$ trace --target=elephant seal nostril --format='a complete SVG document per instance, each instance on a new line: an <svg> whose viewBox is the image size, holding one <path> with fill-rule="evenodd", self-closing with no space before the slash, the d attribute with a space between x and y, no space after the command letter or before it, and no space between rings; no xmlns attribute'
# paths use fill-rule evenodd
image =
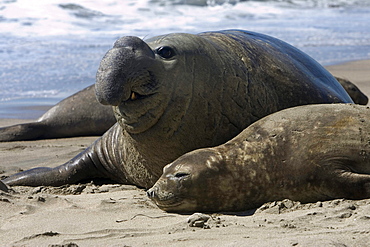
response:
<svg viewBox="0 0 370 247"><path fill-rule="evenodd" d="M156 192L155 194L155 190L153 187L146 192L148 198L152 199L153 197L154 199Z"/></svg>

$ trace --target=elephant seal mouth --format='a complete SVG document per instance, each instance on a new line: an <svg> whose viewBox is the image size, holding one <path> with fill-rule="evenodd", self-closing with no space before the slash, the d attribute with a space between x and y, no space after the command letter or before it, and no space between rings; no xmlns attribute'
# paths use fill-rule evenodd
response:
<svg viewBox="0 0 370 247"><path fill-rule="evenodd" d="M183 203L182 201L175 201L171 202L165 201L155 201L155 204L161 209L168 212L175 211L176 211L177 208L180 208Z"/></svg>
<svg viewBox="0 0 370 247"><path fill-rule="evenodd" d="M128 79L128 84L132 85L130 90L127 91L130 92L126 97L127 98L122 100L121 104L125 104L123 103L130 101L142 100L156 94L157 90L158 92L158 87L159 83L155 76L153 72L145 70L143 70L139 73L139 77L136 72L135 74L130 76L133 79Z"/></svg>
<svg viewBox="0 0 370 247"><path fill-rule="evenodd" d="M173 195L171 198L162 199L156 198L154 198L150 197L151 200L161 209L167 212L188 212L192 211L196 204L196 201L188 199L178 197Z"/></svg>
<svg viewBox="0 0 370 247"><path fill-rule="evenodd" d="M154 95L154 93L152 94L146 95L142 95L136 92L132 91L129 100L132 101L144 99L153 95Z"/></svg>
<svg viewBox="0 0 370 247"><path fill-rule="evenodd" d="M159 82L156 78L154 72L144 70L140 72L140 75L136 74L129 77L134 78L127 84L132 85L131 89L127 90L121 102L117 106L113 106L113 110L120 125L130 133L135 134L143 132L156 124L164 112L167 106L166 102L166 98L161 92Z"/></svg>
<svg viewBox="0 0 370 247"><path fill-rule="evenodd" d="M197 204L196 200L190 196L187 196L183 193L179 193L178 189L173 188L174 184L164 189L160 179L155 185L146 192L147 196L161 209L168 212L184 212L191 211Z"/></svg>
<svg viewBox="0 0 370 247"><path fill-rule="evenodd" d="M163 210L168 211L173 211L179 208L181 208L182 204L184 203L182 199L176 196L172 193L163 193L158 194L157 188L153 187L154 188L147 190L147 195L157 206Z"/></svg>

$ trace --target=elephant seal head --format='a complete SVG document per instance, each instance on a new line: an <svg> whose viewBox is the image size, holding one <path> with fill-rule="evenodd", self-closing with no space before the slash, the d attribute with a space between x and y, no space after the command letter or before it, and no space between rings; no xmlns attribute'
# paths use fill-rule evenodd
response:
<svg viewBox="0 0 370 247"><path fill-rule="evenodd" d="M190 102L195 103L193 94L202 94L203 100L210 92L204 84L209 82L212 55L208 55L217 51L208 51L213 48L205 43L201 37L189 34L174 34L164 36L154 37L146 42L136 37L124 37L116 41L113 48L107 52L100 64L96 78L96 95L99 102L106 105L112 105L119 124L127 131L132 134L142 133L160 123L161 132L166 132L170 135L177 130L189 108ZM205 83L193 83L196 81L202 81ZM195 121L194 117L191 121Z"/></svg>
<svg viewBox="0 0 370 247"><path fill-rule="evenodd" d="M223 156L212 148L207 149L201 149L193 151L182 156L170 164L164 167L162 176L159 179L147 192L148 197L154 201L160 209L170 212L191 212L199 210L204 212L211 211L215 211L226 208L225 204L230 203L230 199L225 201L225 196L228 199L228 194L232 197L233 195L235 180L226 166Z"/></svg>

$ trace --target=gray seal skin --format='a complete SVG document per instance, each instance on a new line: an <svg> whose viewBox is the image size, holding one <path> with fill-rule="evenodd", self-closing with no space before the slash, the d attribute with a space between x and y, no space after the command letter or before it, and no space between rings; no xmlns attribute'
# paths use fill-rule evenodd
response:
<svg viewBox="0 0 370 247"><path fill-rule="evenodd" d="M63 100L49 110L35 122L21 124L0 128L0 142L7 141L33 140L38 139L69 137L78 136L101 135L107 131L116 121L112 110L110 107L102 105L96 100L94 86L94 84Z"/></svg>
<svg viewBox="0 0 370 247"><path fill-rule="evenodd" d="M369 107L347 104L326 104L301 106L284 110L270 115L251 125L236 137L223 145L212 148L206 148L193 151L180 157L171 164L165 166L163 174L152 188L147 191L147 195L163 210L171 212L200 212L243 211L259 207L264 203L272 201L287 199L303 202L312 202L339 198L356 199L370 198L370 111Z"/></svg>
<svg viewBox="0 0 370 247"><path fill-rule="evenodd" d="M305 104L343 102L352 102L349 96L332 75L316 62L304 53L282 41L265 35L238 30L225 31L201 33L197 35L189 34L171 34L155 37L145 42L137 37L123 37L116 41L113 48L104 56L97 72L95 88L98 101L112 106L118 122L99 139L84 151L70 161L55 168L37 168L13 175L3 181L8 185L52 185L56 186L96 177L109 178L119 183L132 184L149 189L161 175L163 166L171 162L185 153L198 148L220 145L234 137L250 124L267 115L282 109Z"/></svg>

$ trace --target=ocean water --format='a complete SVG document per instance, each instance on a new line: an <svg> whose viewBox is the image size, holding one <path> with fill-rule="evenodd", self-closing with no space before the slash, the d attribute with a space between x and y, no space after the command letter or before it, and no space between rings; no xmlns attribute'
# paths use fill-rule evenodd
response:
<svg viewBox="0 0 370 247"><path fill-rule="evenodd" d="M370 0L251 0L247 1L235 0L135 0L80 1L46 0L31 1L27 0L0 0L0 118L38 118L45 110L45 106L53 105L62 99L93 83L100 60L116 39L122 36L132 35L147 38L165 33L180 32L196 33L206 31L229 29L241 29L264 33L281 39L299 48L324 65L339 63L353 60L370 58Z"/></svg>

